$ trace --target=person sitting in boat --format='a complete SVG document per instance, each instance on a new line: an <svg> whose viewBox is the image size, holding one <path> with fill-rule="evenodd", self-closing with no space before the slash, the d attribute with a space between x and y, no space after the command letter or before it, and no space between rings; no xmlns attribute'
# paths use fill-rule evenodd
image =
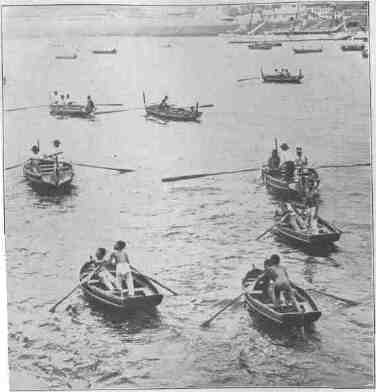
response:
<svg viewBox="0 0 376 392"><path fill-rule="evenodd" d="M278 154L278 150L273 148L271 156L268 161L268 167L273 170L278 169L280 165L280 158Z"/></svg>
<svg viewBox="0 0 376 392"><path fill-rule="evenodd" d="M130 266L130 262L127 254L125 251L126 243L123 241L117 241L114 246L114 250L111 255L109 261L115 265L116 271L116 287L120 290L121 298L124 299L123 288L123 283L125 280L127 287L129 296L134 296L134 285L133 278Z"/></svg>
<svg viewBox="0 0 376 392"><path fill-rule="evenodd" d="M168 103L167 105L168 98L167 94L162 100L159 106L161 108L159 109L164 109L168 108Z"/></svg>
<svg viewBox="0 0 376 392"><path fill-rule="evenodd" d="M61 142L57 139L53 141L53 149L50 154L44 155L45 160L46 159L53 160L54 162L58 162L59 166L61 164L59 161L59 160L63 160L63 152L60 146L61 146Z"/></svg>
<svg viewBox="0 0 376 392"><path fill-rule="evenodd" d="M297 304L295 296L295 292L291 284L286 268L280 265L280 258L278 254L273 254L270 258L268 263L264 274L265 278L269 280L268 292L271 298L273 303L275 307L280 307L282 303L281 300L281 294L283 294L287 304L292 303L295 308L299 310L298 304Z"/></svg>
<svg viewBox="0 0 376 392"><path fill-rule="evenodd" d="M300 167L302 168L308 165L308 160L306 156L303 157L302 149L303 148L298 146L297 148L296 146L296 152L295 165L296 167Z"/></svg>
<svg viewBox="0 0 376 392"><path fill-rule="evenodd" d="M96 109L95 105L92 99L91 100L91 96L88 96L87 99L87 104L85 109L86 113L91 114L89 113L93 113Z"/></svg>
<svg viewBox="0 0 376 392"><path fill-rule="evenodd" d="M54 91L50 96L50 102L52 105L56 105L59 104L59 98L58 91Z"/></svg>
<svg viewBox="0 0 376 392"><path fill-rule="evenodd" d="M60 97L60 105L65 105L65 103L66 103L64 94L61 94Z"/></svg>
<svg viewBox="0 0 376 392"><path fill-rule="evenodd" d="M294 160L289 149L289 147L286 143L282 143L280 147L281 149L280 157L281 159L281 169L284 176L287 181L291 180L293 178L294 174L295 167Z"/></svg>
<svg viewBox="0 0 376 392"><path fill-rule="evenodd" d="M281 211L280 216L286 215L281 219L281 222L285 222L289 224L294 230L298 232L303 230L306 229L306 225L304 220L293 206L291 203L285 202L287 203L281 203Z"/></svg>
<svg viewBox="0 0 376 392"><path fill-rule="evenodd" d="M70 97L70 95L68 92L66 95L66 104L68 105L72 105L73 103Z"/></svg>
<svg viewBox="0 0 376 392"><path fill-rule="evenodd" d="M306 213L308 216L308 228L312 230L313 233L318 234L318 219L319 199L319 195L316 185L315 187L315 183L311 178L307 182L307 186L304 198Z"/></svg>
<svg viewBox="0 0 376 392"><path fill-rule="evenodd" d="M103 267L98 271L97 276L101 282L101 283L105 285L108 290L113 290L115 287L116 289L114 276L110 273L106 266L107 264L108 266L108 261L105 260L106 250L105 248L98 248L95 255L96 258L91 260L94 264L96 269L99 265L103 264Z"/></svg>

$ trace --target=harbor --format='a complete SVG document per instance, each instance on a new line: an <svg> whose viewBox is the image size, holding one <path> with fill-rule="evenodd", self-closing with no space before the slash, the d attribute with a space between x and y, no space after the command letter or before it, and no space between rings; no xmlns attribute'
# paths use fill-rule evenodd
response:
<svg viewBox="0 0 376 392"><path fill-rule="evenodd" d="M12 390L22 388L28 379L34 388L63 389L99 389L256 386L283 387L299 386L349 388L373 386L373 338L372 229L371 202L369 62L359 51L341 51L342 41L318 40L323 52L294 55L295 42L286 42L269 50L251 50L245 45L230 45L223 36L77 36L64 38L65 47L80 49L75 61L55 60L57 49L52 37L6 39L4 47L5 101L4 141L5 167L19 166L5 171L5 214L10 378ZM281 199L268 189L262 172L277 141L278 152L284 142L293 150L301 145L309 166L319 173L320 213L334 246L319 253L278 240L272 231L256 239L275 225ZM286 317L268 308L255 285L258 274L248 281L243 278L255 267L262 270L265 260L278 253L298 293L298 300L315 326L302 334L284 325ZM74 177L65 192L39 192L24 175L23 166L30 158L30 149L37 141L41 151L48 153L54 140L59 140ZM100 246L110 251L119 239L124 239L135 279L135 298L112 296L96 281L95 268L88 263ZM97 108L91 116L51 115L47 94L55 90L69 94L83 112L86 97L91 96ZM266 76L283 67L294 75L304 75L300 83L262 83L261 68ZM116 56L94 55L93 48L116 48ZM294 327L305 323L301 314L294 314ZM254 316L255 309L266 313L269 322ZM211 321L210 317L226 306L226 310ZM135 314L128 318L128 307L136 307ZM120 105L105 109L103 105Z"/></svg>

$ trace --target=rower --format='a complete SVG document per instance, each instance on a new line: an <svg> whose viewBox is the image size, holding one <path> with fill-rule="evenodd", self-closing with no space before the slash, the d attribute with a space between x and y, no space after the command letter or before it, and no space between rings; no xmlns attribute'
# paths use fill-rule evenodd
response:
<svg viewBox="0 0 376 392"><path fill-rule="evenodd" d="M268 166L271 170L275 170L279 168L280 164L280 158L278 154L278 150L273 148L271 156L268 161Z"/></svg>
<svg viewBox="0 0 376 392"><path fill-rule="evenodd" d="M53 105L57 105L59 102L58 90L57 92L56 90L51 94L50 95L50 103Z"/></svg>
<svg viewBox="0 0 376 392"><path fill-rule="evenodd" d="M106 266L109 263L104 258L106 254L106 249L104 248L98 248L95 255L96 259L92 259L91 261L94 262L96 269L99 265L103 264L102 268L100 270L97 274L98 277L101 282L105 285L108 290L113 290L115 287L115 281L114 277L108 270Z"/></svg>
<svg viewBox="0 0 376 392"><path fill-rule="evenodd" d="M162 100L159 106L160 106L161 110L162 109L168 108L168 103L167 105L168 98L167 94Z"/></svg>
<svg viewBox="0 0 376 392"><path fill-rule="evenodd" d="M296 146L296 151L295 166L303 168L303 167L308 165L308 160L306 156L303 157L302 149L303 148L298 146L297 148Z"/></svg>
<svg viewBox="0 0 376 392"><path fill-rule="evenodd" d="M72 105L73 102L72 101L70 97L70 95L68 92L66 95L66 104L71 105Z"/></svg>
<svg viewBox="0 0 376 392"><path fill-rule="evenodd" d="M282 143L280 147L281 148L281 152L280 156L281 160L281 169L284 174L286 180L290 180L293 177L295 168L294 161L294 160L287 144L288 143Z"/></svg>
<svg viewBox="0 0 376 392"><path fill-rule="evenodd" d="M314 233L318 233L318 209L319 195L314 180L310 179L307 182L307 186L304 199L306 209L308 217L308 226L312 231Z"/></svg>
<svg viewBox="0 0 376 392"><path fill-rule="evenodd" d="M87 99L87 104L85 109L86 113L90 114L90 113L94 112L96 108L94 103L92 99L91 100L91 96L88 96Z"/></svg>
<svg viewBox="0 0 376 392"><path fill-rule="evenodd" d="M299 309L295 296L295 292L291 284L286 268L280 265L280 259L279 255L273 254L270 258L266 266L265 277L270 281L268 289L268 292L273 302L274 306L279 307L281 304L281 295L282 293L287 303L291 302L298 311Z"/></svg>
<svg viewBox="0 0 376 392"><path fill-rule="evenodd" d="M115 264L116 272L116 285L120 292L121 298L124 299L123 288L123 283L125 280L127 287L129 296L134 296L134 285L133 278L130 265L129 257L125 251L126 243L123 241L117 241L114 246L114 250L111 255L109 261Z"/></svg>
<svg viewBox="0 0 376 392"><path fill-rule="evenodd" d="M65 105L65 99L64 94L61 94L60 97L60 103L61 105Z"/></svg>

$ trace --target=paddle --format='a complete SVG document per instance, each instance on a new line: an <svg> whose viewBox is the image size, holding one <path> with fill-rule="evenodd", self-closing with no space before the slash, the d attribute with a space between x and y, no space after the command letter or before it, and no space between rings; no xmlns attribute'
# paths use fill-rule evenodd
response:
<svg viewBox="0 0 376 392"><path fill-rule="evenodd" d="M249 78L242 78L237 80L237 82L248 81L248 80L252 80L261 79L258 77L251 77Z"/></svg>
<svg viewBox="0 0 376 392"><path fill-rule="evenodd" d="M160 282L145 274L136 269L135 267L131 266L131 269L135 271L137 273L144 276L145 277L158 285L163 288L170 292L174 295L176 296L179 294L174 291L166 286L160 283Z"/></svg>
<svg viewBox="0 0 376 392"><path fill-rule="evenodd" d="M282 222L289 212L290 211L286 211L277 222L276 222L269 228L256 238L256 240L258 240L263 237L263 236L269 232L278 224Z"/></svg>
<svg viewBox="0 0 376 392"><path fill-rule="evenodd" d="M89 281L103 266L103 264L101 264L91 273L85 281L81 282L77 285L65 296L60 300L53 306L49 309L49 312L54 313L57 306L63 302L66 299L83 283L85 283Z"/></svg>
<svg viewBox="0 0 376 392"><path fill-rule="evenodd" d="M201 324L201 327L208 327L213 320L220 314L225 310L235 303L237 301L243 296L243 293L242 293L239 295L231 301L223 308L215 314L209 319Z"/></svg>
<svg viewBox="0 0 376 392"><path fill-rule="evenodd" d="M124 106L124 104L116 103L112 103L108 104L94 104L97 106Z"/></svg>
<svg viewBox="0 0 376 392"><path fill-rule="evenodd" d="M132 169L128 169L116 168L104 166L100 166L83 163L73 162L72 161L73 165L85 167L100 169L117 171L123 174L124 173L131 172L135 171Z"/></svg>
<svg viewBox="0 0 376 392"><path fill-rule="evenodd" d="M16 168L21 166L22 164L23 166L23 161L22 163L16 164L5 168L5 170L8 170Z"/></svg>
<svg viewBox="0 0 376 392"><path fill-rule="evenodd" d="M261 170L258 168L250 168L246 169L243 169L231 171L225 171L209 173L197 174L179 176L175 177L170 177L164 178L160 181L165 182L171 182L185 180L210 176L215 176L219 175L230 174L246 172L251 172Z"/></svg>
<svg viewBox="0 0 376 392"><path fill-rule="evenodd" d="M369 166L372 164L369 162L365 163L361 163L349 164L343 164L321 165L317 167L318 169L331 168L339 168L354 167L358 167Z"/></svg>
<svg viewBox="0 0 376 392"><path fill-rule="evenodd" d="M323 291L313 288L308 288L305 290L309 290L335 299L348 303L350 305L354 305L352 306L358 305L361 303L359 302L338 296L333 294L327 293Z"/></svg>
<svg viewBox="0 0 376 392"><path fill-rule="evenodd" d="M8 109L5 110L8 112L12 112L14 111L25 110L37 108L48 107L50 106L45 104L43 105L29 106L16 108Z"/></svg>

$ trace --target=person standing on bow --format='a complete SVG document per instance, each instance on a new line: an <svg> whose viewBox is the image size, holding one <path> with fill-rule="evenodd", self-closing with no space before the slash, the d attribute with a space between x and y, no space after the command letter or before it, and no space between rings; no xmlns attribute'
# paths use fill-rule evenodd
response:
<svg viewBox="0 0 376 392"><path fill-rule="evenodd" d="M280 147L281 151L280 154L281 163L281 167L282 173L283 173L286 180L290 180L293 178L295 167L294 161L294 157L292 156L291 151L286 143L282 143Z"/></svg>
<svg viewBox="0 0 376 392"><path fill-rule="evenodd" d="M315 183L311 178L307 182L307 186L304 199L306 210L308 213L308 227L312 230L313 234L318 232L318 219L319 199L319 195L316 185L315 187Z"/></svg>
<svg viewBox="0 0 376 392"><path fill-rule="evenodd" d="M134 285L132 273L128 256L124 249L125 249L126 245L125 241L117 241L114 246L114 250L111 255L109 261L115 265L116 271L116 287L120 290L121 298L124 299L123 288L123 283L125 280L127 287L129 296L134 296Z"/></svg>

